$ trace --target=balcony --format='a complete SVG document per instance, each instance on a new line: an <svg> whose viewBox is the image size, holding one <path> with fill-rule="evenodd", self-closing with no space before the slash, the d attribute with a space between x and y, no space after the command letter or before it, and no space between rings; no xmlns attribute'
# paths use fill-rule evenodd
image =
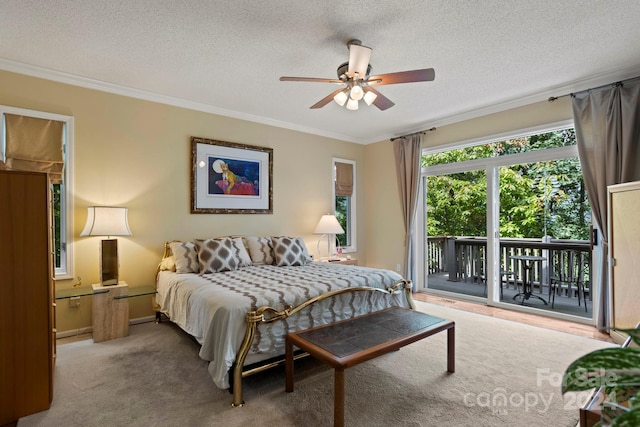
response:
<svg viewBox="0 0 640 427"><path fill-rule="evenodd" d="M505 303L523 305L545 310L588 318L592 317L591 266L591 249L588 241L569 240L511 239L500 239L500 262L499 266L501 291L500 301ZM427 253L428 289L438 290L479 297L487 297L486 278L486 237L461 237L441 236L428 238ZM523 291L523 283L530 283L532 296L525 300L522 296L514 297ZM522 255L540 257L537 262L524 262L517 258ZM530 266L529 276L525 276L527 266ZM545 299L546 304L540 298Z"/></svg>

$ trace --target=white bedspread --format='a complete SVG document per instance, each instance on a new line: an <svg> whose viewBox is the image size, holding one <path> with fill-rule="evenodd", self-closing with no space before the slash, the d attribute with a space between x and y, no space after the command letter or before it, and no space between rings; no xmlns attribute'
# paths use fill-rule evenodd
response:
<svg viewBox="0 0 640 427"><path fill-rule="evenodd" d="M207 274L181 274L165 271L159 273L156 300L163 312L201 344L200 357L209 362L209 371L215 384L221 388L229 388L228 371L235 360L245 332L245 316L248 311L266 305L280 311L288 305L294 307L313 297L332 290L348 287L366 287L386 288L402 278L399 274L388 270L316 262L302 267L252 266L230 272ZM408 306L405 294L401 293L391 296L378 292L356 292L341 295L316 303L283 321L258 325L253 344L245 365L284 353L284 337L288 332L307 328L394 305Z"/></svg>

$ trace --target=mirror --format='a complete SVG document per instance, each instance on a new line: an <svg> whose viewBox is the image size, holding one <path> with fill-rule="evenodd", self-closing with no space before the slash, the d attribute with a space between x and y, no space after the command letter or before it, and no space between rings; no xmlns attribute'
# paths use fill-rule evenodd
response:
<svg viewBox="0 0 640 427"><path fill-rule="evenodd" d="M106 239L101 241L100 261L100 278L102 286L110 286L118 284L118 267L117 244L117 239Z"/></svg>

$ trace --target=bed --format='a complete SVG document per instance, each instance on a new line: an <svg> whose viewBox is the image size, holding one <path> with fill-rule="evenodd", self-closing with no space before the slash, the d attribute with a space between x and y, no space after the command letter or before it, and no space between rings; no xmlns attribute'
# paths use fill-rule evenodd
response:
<svg viewBox="0 0 640 427"><path fill-rule="evenodd" d="M233 406L242 406L242 378L272 365L274 358L284 355L284 338L287 333L351 317L395 305L413 308L410 283L394 271L311 261L302 239L293 237L265 237L243 236L180 242L165 243L165 252L157 274L155 304L157 315L164 314L173 322L196 339L201 346L199 356L209 362L208 371L217 387L233 392Z"/></svg>

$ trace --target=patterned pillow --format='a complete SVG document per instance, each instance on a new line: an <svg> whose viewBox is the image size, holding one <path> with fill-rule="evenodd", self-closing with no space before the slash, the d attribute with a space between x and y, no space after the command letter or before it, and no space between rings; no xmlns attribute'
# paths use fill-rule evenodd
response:
<svg viewBox="0 0 640 427"><path fill-rule="evenodd" d="M305 244L302 238L288 237L272 237L272 241L274 250L275 262L276 266L304 266L312 261Z"/></svg>
<svg viewBox="0 0 640 427"><path fill-rule="evenodd" d="M199 273L199 267L197 251L195 244L192 242L171 242L169 245L175 260L176 270L177 273Z"/></svg>
<svg viewBox="0 0 640 427"><path fill-rule="evenodd" d="M196 240L195 242L198 249L198 256L201 274L236 270L239 268L251 265L251 260L242 242L242 238L237 238L233 239L228 237L223 238L202 240Z"/></svg>
<svg viewBox="0 0 640 427"><path fill-rule="evenodd" d="M252 260L246 248L245 242L243 237L233 237L232 239L237 250L237 255L241 262L240 266L243 267L249 266L252 264Z"/></svg>
<svg viewBox="0 0 640 427"><path fill-rule="evenodd" d="M273 243L271 238L267 237L245 236L244 238L247 245L252 262L255 265L273 265L274 263Z"/></svg>

